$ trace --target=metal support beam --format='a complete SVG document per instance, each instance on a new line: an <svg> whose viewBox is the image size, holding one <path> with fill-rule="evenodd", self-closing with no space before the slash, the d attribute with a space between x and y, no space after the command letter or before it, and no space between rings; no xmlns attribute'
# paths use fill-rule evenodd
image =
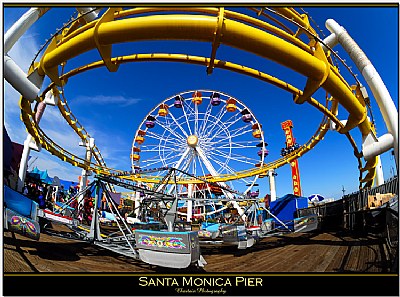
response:
<svg viewBox="0 0 400 297"><path fill-rule="evenodd" d="M95 8L89 7L76 7L77 11L82 15L83 15L84 20L88 23L94 20L98 17L98 13L95 9L94 11Z"/></svg>
<svg viewBox="0 0 400 297"><path fill-rule="evenodd" d="M24 97L32 102L37 99L38 94L40 89L28 79L27 75L7 54L4 58L4 77L8 83Z"/></svg>
<svg viewBox="0 0 400 297"><path fill-rule="evenodd" d="M99 223L98 212L98 203L99 199L100 185L99 186L100 181L98 181L96 185L95 192L95 198L93 210L91 225L89 235L88 233L88 238L93 240L94 241L99 241L101 240L101 236Z"/></svg>
<svg viewBox="0 0 400 297"><path fill-rule="evenodd" d="M91 161L92 156L92 152L95 142L94 143L94 138L89 138L87 142L83 143L82 141L79 145L87 147L86 148L85 161L88 163L92 162ZM87 181L87 177L88 177L90 173L91 172L85 169L82 169L81 178L79 186L80 187L80 191L86 187ZM81 197L78 198L78 202L79 200L82 204L83 202L83 198L84 192L82 192Z"/></svg>
<svg viewBox="0 0 400 297"><path fill-rule="evenodd" d="M12 26L4 35L4 53L7 54L18 40L45 12L49 10L49 8L40 8L36 7L30 9L16 22Z"/></svg>
<svg viewBox="0 0 400 297"><path fill-rule="evenodd" d="M331 37L332 40L335 39L340 43L349 55L363 76L373 93L382 115L389 133L393 136L393 145L396 165L398 169L398 153L399 149L398 130L398 111L385 85L380 76L366 55L350 36L345 29L332 19L328 19L326 22L327 29L333 34L335 34L335 38ZM335 44L336 41L331 41L331 44Z"/></svg>
<svg viewBox="0 0 400 297"><path fill-rule="evenodd" d="M269 180L270 192L271 198L271 202L276 200L276 193L275 178L276 174L274 169L270 169L268 172Z"/></svg>

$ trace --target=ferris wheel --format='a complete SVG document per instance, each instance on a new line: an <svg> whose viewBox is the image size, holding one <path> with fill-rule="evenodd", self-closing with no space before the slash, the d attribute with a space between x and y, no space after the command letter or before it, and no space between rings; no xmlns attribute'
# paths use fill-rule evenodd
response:
<svg viewBox="0 0 400 297"><path fill-rule="evenodd" d="M253 168L261 165L268 154L261 125L251 111L239 100L222 92L210 90L194 90L182 92L166 99L151 110L144 118L135 134L132 145L131 158L133 169L148 170L159 167L166 167L175 168L197 177L233 175L238 171ZM227 182L219 182L222 186L246 193L251 193L251 189L256 185L257 176L248 177ZM223 193L228 197L228 193Z"/></svg>

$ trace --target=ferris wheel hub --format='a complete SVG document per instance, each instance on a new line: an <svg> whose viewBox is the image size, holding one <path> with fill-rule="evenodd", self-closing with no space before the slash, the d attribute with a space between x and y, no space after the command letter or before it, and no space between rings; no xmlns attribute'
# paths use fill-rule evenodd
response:
<svg viewBox="0 0 400 297"><path fill-rule="evenodd" d="M195 148L197 146L198 142L198 137L195 135L191 135L187 137L187 144L191 147Z"/></svg>

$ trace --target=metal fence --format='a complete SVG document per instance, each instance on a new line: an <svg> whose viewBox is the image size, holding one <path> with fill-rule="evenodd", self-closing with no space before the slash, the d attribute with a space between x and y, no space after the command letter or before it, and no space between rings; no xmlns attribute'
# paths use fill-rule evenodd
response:
<svg viewBox="0 0 400 297"><path fill-rule="evenodd" d="M366 214L368 211L368 196L371 195L391 193L397 195L399 191L398 177L396 176L386 181L383 185L368 189L364 189L344 196L339 200L298 210L298 216L304 216L312 214L317 214L319 219L319 228L324 230L337 229L344 229L356 231L363 230L365 229L366 218Z"/></svg>
<svg viewBox="0 0 400 297"><path fill-rule="evenodd" d="M368 196L374 196L378 193L383 194L392 193L390 194L398 195L399 190L398 177L396 176L386 181L383 185L382 185L368 189L364 189L354 193L347 195L343 196L342 200L344 204L344 228L351 230L360 230L360 228L370 227L372 226L365 226L366 214L368 217Z"/></svg>

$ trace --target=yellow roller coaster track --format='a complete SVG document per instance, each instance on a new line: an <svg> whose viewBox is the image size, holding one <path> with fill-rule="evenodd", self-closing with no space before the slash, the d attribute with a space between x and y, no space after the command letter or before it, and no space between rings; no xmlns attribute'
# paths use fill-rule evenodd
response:
<svg viewBox="0 0 400 297"><path fill-rule="evenodd" d="M362 166L361 157L355 142L348 132L357 126L364 137L373 130L367 116L366 106L358 87L351 87L339 73L338 69L333 64L329 53L324 52L314 30L309 24L307 16L300 14L293 9L279 7L273 8L283 19L289 19L298 26L297 32L293 33L278 20L273 19L282 29L247 15L218 8L179 8L155 7L123 10L118 8L110 8L98 19L82 26L75 23L54 38L35 67L40 75L46 75L53 81L40 97L50 90L65 85L69 77L97 67L105 66L111 71L116 71L121 63L140 61L161 61L182 62L207 66L209 74L213 68L221 68L254 77L286 90L294 95L294 101L300 104L306 102L314 106L335 123L338 132L346 135L354 149L354 153L358 160L360 173L360 186L371 186L376 172L377 157ZM210 42L212 46L211 58L178 54L139 54L117 57L111 57L112 44L144 40L186 40ZM230 62L215 59L215 53L220 43L253 53L289 68L309 78L303 91L261 71ZM34 113L27 99L21 98L21 116L30 134L47 150L61 159L74 165L104 174L122 173L120 171L90 163L64 150L45 135L34 120ZM270 169L278 168L301 156L315 146L323 137L327 131L328 121L323 121L314 136L296 151L276 161L266 164L260 168L241 171L234 174L208 178L212 182L226 181L259 174L264 174ZM70 59L92 49L97 49L103 60L85 65L60 76L57 69ZM67 106L65 100L57 105L68 122L79 135L78 131L84 136L83 129ZM332 105L330 110L311 96L320 88L324 89L331 95ZM345 126L340 122L336 116L338 104L350 113ZM158 180L140 175L133 175L126 178L148 182L157 182ZM299 37L303 33L310 39L308 44L303 42ZM184 12L193 14L163 14L166 12ZM256 10L259 16L266 16L262 10ZM188 180L180 180L179 183L188 183ZM165 12L159 15L152 15L157 12ZM366 176L362 178L363 172L367 172Z"/></svg>
<svg viewBox="0 0 400 297"><path fill-rule="evenodd" d="M220 176L210 181L225 181L260 174L264 174L270 169L275 169L288 163L304 154L316 145L323 137L327 131L327 123L323 122L313 137L303 146L294 152L274 162L266 164L261 168L237 172L236 175ZM216 60L215 67L223 68L249 75L257 77L274 85L295 94L302 94L302 92L294 87L278 79L250 68L223 61ZM126 63L134 61L153 60L161 61L162 60L168 60L184 62L190 61L196 63L207 65L209 59L202 57L196 57L184 55L158 54L143 54L141 55L120 57L112 59L119 63ZM41 143L46 142L43 147L48 147L50 152L55 155L66 161L70 160L73 165L85 168L89 168L89 164L85 165L85 161L76 156L72 157L73 154L58 150L58 146L50 139L42 133L33 137ZM312 97L308 102L330 118L338 126L343 126L333 113L337 110L337 101L333 101L332 112ZM104 61L100 61L87 65L83 66L67 73L61 77L64 80L78 74L104 65ZM126 176L125 178L151 183L157 182L163 178L146 177L145 175L136 175L132 176ZM111 169L103 166L95 166L95 164L90 164L90 169L103 174L118 173L118 170ZM356 155L358 155L356 144L349 133L345 133L353 147ZM23 118L28 119L27 125L35 125L32 117L23 115ZM53 82L44 92L41 97L44 98L45 93L55 87ZM70 110L68 110L69 118L66 118L69 123L71 119L76 119ZM83 127L76 129L76 120L72 120L76 130L80 131L84 130ZM29 109L29 104L25 99L26 108L22 109L24 115L26 109ZM58 108L64 108L65 104L60 103ZM32 127L28 130L36 131L37 128ZM189 181L185 180L181 183L186 183ZM30 110L27 114L33 114Z"/></svg>

